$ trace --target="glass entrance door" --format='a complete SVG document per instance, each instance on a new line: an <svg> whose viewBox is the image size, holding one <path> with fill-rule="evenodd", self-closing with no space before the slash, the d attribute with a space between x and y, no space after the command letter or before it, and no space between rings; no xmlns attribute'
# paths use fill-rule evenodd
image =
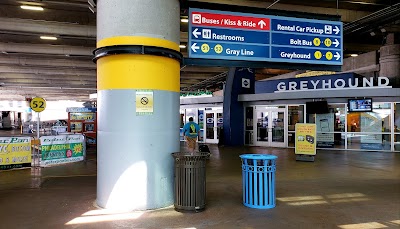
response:
<svg viewBox="0 0 400 229"><path fill-rule="evenodd" d="M286 143L285 118L286 116L284 108L256 107L254 114L254 128L255 128L254 132L256 137L255 139L255 145L260 146L282 147L286 147Z"/></svg>
<svg viewBox="0 0 400 229"><path fill-rule="evenodd" d="M211 143L218 144L219 140L219 135L223 125L223 114L222 110L206 110L205 113L205 123L206 121L205 130L206 134L205 143Z"/></svg>

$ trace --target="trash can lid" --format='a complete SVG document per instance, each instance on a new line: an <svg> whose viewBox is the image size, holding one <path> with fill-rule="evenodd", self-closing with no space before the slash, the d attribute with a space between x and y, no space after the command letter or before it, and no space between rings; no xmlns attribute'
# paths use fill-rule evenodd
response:
<svg viewBox="0 0 400 229"><path fill-rule="evenodd" d="M277 159L277 156L273 155L263 154L244 154L239 156L241 157L239 158L246 159Z"/></svg>
<svg viewBox="0 0 400 229"><path fill-rule="evenodd" d="M184 158L188 159L192 158L204 158L208 159L209 158L211 154L207 152L196 152L192 153L188 152L175 152L170 154L175 158Z"/></svg>

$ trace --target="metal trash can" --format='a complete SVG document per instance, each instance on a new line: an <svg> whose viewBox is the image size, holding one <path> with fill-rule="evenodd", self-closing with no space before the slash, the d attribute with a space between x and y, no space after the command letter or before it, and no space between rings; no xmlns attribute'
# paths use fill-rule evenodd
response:
<svg viewBox="0 0 400 229"><path fill-rule="evenodd" d="M239 155L242 160L242 171L243 193L243 204L246 206L251 208L264 209L274 208L276 204L275 185L275 180L276 162L277 156L272 155L254 154Z"/></svg>
<svg viewBox="0 0 400 229"><path fill-rule="evenodd" d="M180 211L200 211L204 210L205 206L206 194L206 160L209 159L210 153L201 152L197 152L192 154L188 153L178 152L180 153L172 153L175 162L174 183L174 204L175 210Z"/></svg>

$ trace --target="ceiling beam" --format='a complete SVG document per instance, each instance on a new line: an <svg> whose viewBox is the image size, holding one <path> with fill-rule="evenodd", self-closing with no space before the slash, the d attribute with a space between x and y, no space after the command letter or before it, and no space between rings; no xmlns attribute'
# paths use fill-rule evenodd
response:
<svg viewBox="0 0 400 229"><path fill-rule="evenodd" d="M340 15L343 22L350 22L356 20L365 16L371 13L370 11L361 11L342 9L318 7L303 5L278 3L274 5L270 9L299 12L306 13L322 14L329 15ZM265 1L243 0L195 0L198 2L204 2L220 4L226 4L231 5L252 7L261 8L266 8L274 1ZM301 1L297 1L301 4L304 3Z"/></svg>
<svg viewBox="0 0 400 229"><path fill-rule="evenodd" d="M38 20L34 20L14 18L0 17L0 31L16 31L21 32L38 34L45 35L59 35L76 36L84 38L96 38L96 26L81 25L69 23L53 22Z"/></svg>
<svg viewBox="0 0 400 229"><path fill-rule="evenodd" d="M208 67L190 66L185 66L181 68L181 72L187 73L185 72L195 73L203 73L201 74L208 73L219 73L227 71L228 68L224 67Z"/></svg>
<svg viewBox="0 0 400 229"><path fill-rule="evenodd" d="M188 73L182 73L180 77L182 79L180 80L185 79L197 79L202 80L206 79L215 75L215 73L210 74L198 73L200 74Z"/></svg>
<svg viewBox="0 0 400 229"><path fill-rule="evenodd" d="M31 66L44 66L49 67L53 66L58 67L63 66L61 67L82 68L90 68L94 69L96 68L96 64L91 61L78 60L74 60L70 58L57 59L53 58L44 58L46 57L37 58L18 56L7 55L4 55L0 56L0 64L10 64L14 65Z"/></svg>
<svg viewBox="0 0 400 229"><path fill-rule="evenodd" d="M14 53L25 53L48 54L58 55L71 56L75 55L79 56L93 56L92 52L95 48L85 47L70 46L56 45L45 45L39 44L17 43L0 43L0 52L7 53L9 52Z"/></svg>
<svg viewBox="0 0 400 229"><path fill-rule="evenodd" d="M58 87L65 87L66 85L83 86L97 87L97 82L80 81L62 80L64 81L57 80L39 79L41 80L34 79L36 80L30 79L0 79L0 85L4 85L20 83L26 84L37 85L46 85Z"/></svg>
<svg viewBox="0 0 400 229"><path fill-rule="evenodd" d="M75 76L55 75L43 75L31 74L11 73L0 73L0 79L41 79L60 80L66 80L64 81L74 80L89 81L96 82L97 80L98 79L94 76Z"/></svg>
<svg viewBox="0 0 400 229"><path fill-rule="evenodd" d="M65 75L86 76L91 76L96 77L96 70L81 70L67 68L61 69L52 68L54 69L38 68L34 68L27 66L21 66L15 67L11 65L0 65L0 73L20 73L27 74L48 75Z"/></svg>

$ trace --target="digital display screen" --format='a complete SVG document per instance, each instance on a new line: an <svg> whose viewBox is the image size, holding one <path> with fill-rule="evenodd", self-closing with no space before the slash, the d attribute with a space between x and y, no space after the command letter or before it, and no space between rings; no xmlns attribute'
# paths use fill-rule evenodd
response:
<svg viewBox="0 0 400 229"><path fill-rule="evenodd" d="M311 102L306 102L306 113L309 114L322 114L329 113L329 109L327 101L315 101Z"/></svg>
<svg viewBox="0 0 400 229"><path fill-rule="evenodd" d="M348 108L349 112L372 112L372 99L370 98L366 99L349 99L348 102Z"/></svg>

